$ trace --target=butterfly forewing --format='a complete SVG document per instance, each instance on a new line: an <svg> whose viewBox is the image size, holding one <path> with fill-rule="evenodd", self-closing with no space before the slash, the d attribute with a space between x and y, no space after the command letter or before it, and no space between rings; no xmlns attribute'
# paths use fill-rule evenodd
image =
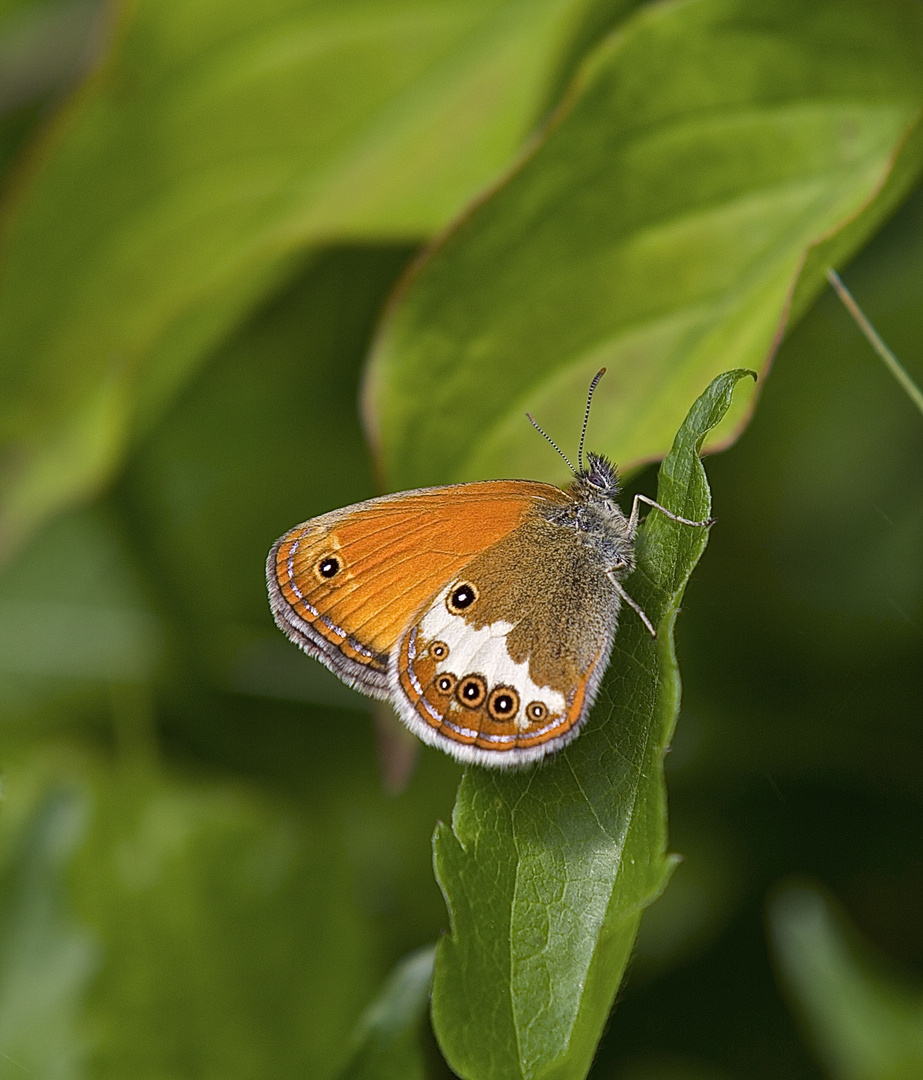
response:
<svg viewBox="0 0 923 1080"><path fill-rule="evenodd" d="M293 528L272 547L267 566L271 605L276 622L289 638L356 688L379 697L389 697L387 674L390 654L414 617L476 555L517 529L538 503L563 497L557 488L528 481L491 481L406 492L375 499L323 515Z"/></svg>

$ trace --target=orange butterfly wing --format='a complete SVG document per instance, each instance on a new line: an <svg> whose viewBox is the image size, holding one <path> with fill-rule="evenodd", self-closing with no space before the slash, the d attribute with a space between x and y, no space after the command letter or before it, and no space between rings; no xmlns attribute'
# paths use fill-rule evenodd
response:
<svg viewBox="0 0 923 1080"><path fill-rule="evenodd" d="M567 497L559 488L535 482L499 480L409 491L370 500L314 518L290 530L273 546L266 566L272 611L277 624L292 641L361 692L385 699L390 697L387 674L390 654L417 614L473 558L517 528L539 503L566 501Z"/></svg>

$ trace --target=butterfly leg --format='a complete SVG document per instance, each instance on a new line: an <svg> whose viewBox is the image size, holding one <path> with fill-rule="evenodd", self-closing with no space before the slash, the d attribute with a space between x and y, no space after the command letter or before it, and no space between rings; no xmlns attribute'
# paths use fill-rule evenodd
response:
<svg viewBox="0 0 923 1080"><path fill-rule="evenodd" d="M655 627L645 612L632 598L625 590L618 580L613 580L613 584L621 599L630 607L635 611L653 638L657 636Z"/></svg>
<svg viewBox="0 0 923 1080"><path fill-rule="evenodd" d="M711 518L704 521L696 521L685 518L670 511L662 505L642 494L637 494L633 501L631 514L628 521L628 534L632 539L636 534L639 522L640 509L642 503L660 511L670 519L683 524L696 527L706 527L712 524L715 519ZM619 581L612 581L621 598L634 610L650 633L652 637L656 638L656 631L650 619L640 606L634 601L624 589Z"/></svg>
<svg viewBox="0 0 923 1080"><path fill-rule="evenodd" d="M645 503L652 508L657 509L670 519L676 522L696 527L707 527L714 523L715 519L710 518L700 522L685 518L670 511L662 505L642 494L637 494L634 498L628 525L630 537L634 537L638 526L641 503Z"/></svg>

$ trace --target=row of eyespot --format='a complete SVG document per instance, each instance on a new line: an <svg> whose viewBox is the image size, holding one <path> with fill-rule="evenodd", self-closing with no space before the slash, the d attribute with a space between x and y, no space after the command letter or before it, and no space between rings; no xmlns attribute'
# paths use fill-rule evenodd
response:
<svg viewBox="0 0 923 1080"><path fill-rule="evenodd" d="M488 712L497 721L507 720L516 715L519 709L520 697L514 688L506 686L495 687L488 695L487 685L482 676L475 674L468 674L460 680L452 673L441 673L435 679L433 684L437 692L445 696L454 695L457 701L466 708L475 709L480 707L486 699ZM526 706L525 714L530 723L539 723L546 718L548 710L545 704L539 701L533 701Z"/></svg>

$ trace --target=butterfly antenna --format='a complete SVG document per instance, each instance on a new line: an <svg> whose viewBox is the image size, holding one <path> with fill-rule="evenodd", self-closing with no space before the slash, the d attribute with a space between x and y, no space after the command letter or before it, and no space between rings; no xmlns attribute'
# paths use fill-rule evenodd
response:
<svg viewBox="0 0 923 1080"><path fill-rule="evenodd" d="M530 422L537 431L550 443L557 453L561 456L573 473L575 472L574 468L570 461L554 441L535 420L531 413L526 412L526 415Z"/></svg>
<svg viewBox="0 0 923 1080"><path fill-rule="evenodd" d="M585 439L593 396L596 388L601 378L606 372L606 368L604 367L597 372L590 385L588 393L585 413L578 450L578 465L581 472L583 471L583 454Z"/></svg>

